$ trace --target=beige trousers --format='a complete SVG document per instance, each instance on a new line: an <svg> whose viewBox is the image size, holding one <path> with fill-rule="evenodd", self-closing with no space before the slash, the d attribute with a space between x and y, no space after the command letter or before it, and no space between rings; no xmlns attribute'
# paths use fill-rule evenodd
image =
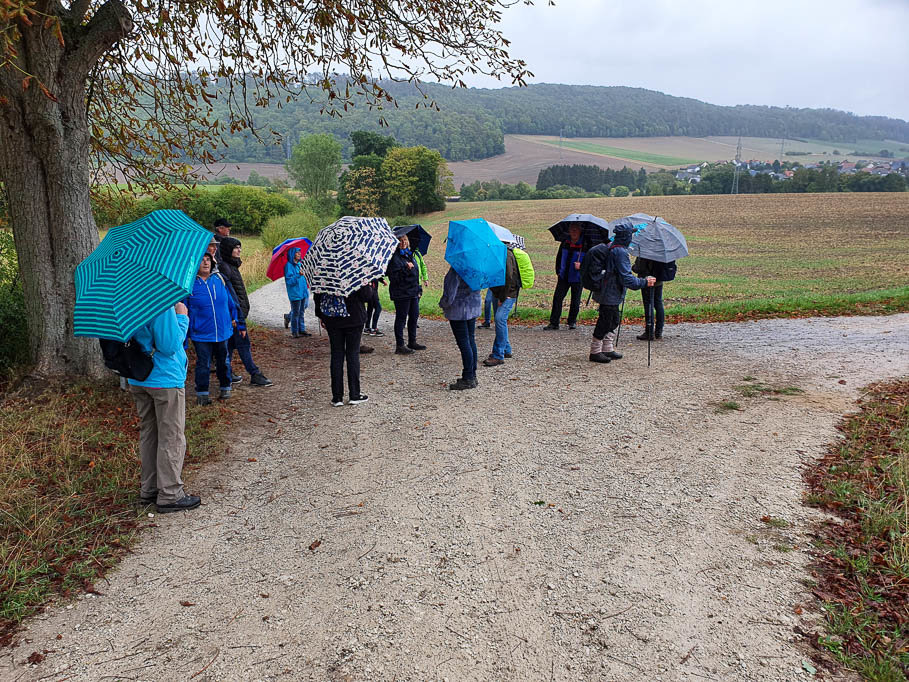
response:
<svg viewBox="0 0 909 682"><path fill-rule="evenodd" d="M185 429L185 388L162 389L131 385L130 389L136 404L140 422L139 452L141 461L141 496L149 498L157 494L157 504L171 504L185 496L181 474L186 450Z"/></svg>

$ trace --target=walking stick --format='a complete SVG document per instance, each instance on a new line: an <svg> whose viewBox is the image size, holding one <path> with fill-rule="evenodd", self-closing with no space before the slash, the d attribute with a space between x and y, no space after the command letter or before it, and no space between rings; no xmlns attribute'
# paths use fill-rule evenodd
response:
<svg viewBox="0 0 909 682"><path fill-rule="evenodd" d="M623 298L621 307L620 312L620 319L616 334L616 338L613 345L617 348L621 329L623 316L624 314L624 310L625 296L627 296L627 289L625 295Z"/></svg>
<svg viewBox="0 0 909 682"><path fill-rule="evenodd" d="M650 311L652 323L648 330L646 315L646 310L645 313L645 330L648 340L648 367L651 367L651 346L655 321L654 298L654 287L650 286Z"/></svg>

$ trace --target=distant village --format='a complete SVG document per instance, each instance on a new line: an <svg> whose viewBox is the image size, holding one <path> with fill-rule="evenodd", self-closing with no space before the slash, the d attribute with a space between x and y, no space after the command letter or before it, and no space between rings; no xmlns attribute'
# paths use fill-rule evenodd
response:
<svg viewBox="0 0 909 682"><path fill-rule="evenodd" d="M839 174L869 173L873 175L882 176L896 174L909 179L909 160L905 160L850 161L834 162L830 161L802 164L798 162L786 161L781 163L778 161L770 162L754 160L705 162L679 169L675 175L676 179L693 184L700 183L702 171L728 165L737 166L743 171L747 171L750 176L769 175L775 180L783 181L792 178L797 169L820 170L835 166Z"/></svg>

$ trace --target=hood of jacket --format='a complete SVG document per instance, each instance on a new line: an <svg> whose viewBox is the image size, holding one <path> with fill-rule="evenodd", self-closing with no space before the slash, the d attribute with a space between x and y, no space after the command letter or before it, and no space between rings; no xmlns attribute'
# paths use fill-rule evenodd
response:
<svg viewBox="0 0 909 682"><path fill-rule="evenodd" d="M219 250L221 259L226 262L236 267L240 266L242 262L241 259L232 257L232 252L234 248L241 245L240 240L230 237L223 237L219 244Z"/></svg>
<svg viewBox="0 0 909 682"><path fill-rule="evenodd" d="M287 258L287 263L291 264L295 264L295 255L302 250L298 247L293 247L287 250L286 256Z"/></svg>

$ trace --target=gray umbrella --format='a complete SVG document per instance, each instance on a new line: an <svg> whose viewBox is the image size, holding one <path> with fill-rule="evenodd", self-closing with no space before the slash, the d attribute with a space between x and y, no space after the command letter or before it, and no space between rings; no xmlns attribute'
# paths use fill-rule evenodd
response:
<svg viewBox="0 0 909 682"><path fill-rule="evenodd" d="M689 255L687 243L681 232L662 218L637 214L624 219L637 228L628 251L633 255L664 263L668 263Z"/></svg>

